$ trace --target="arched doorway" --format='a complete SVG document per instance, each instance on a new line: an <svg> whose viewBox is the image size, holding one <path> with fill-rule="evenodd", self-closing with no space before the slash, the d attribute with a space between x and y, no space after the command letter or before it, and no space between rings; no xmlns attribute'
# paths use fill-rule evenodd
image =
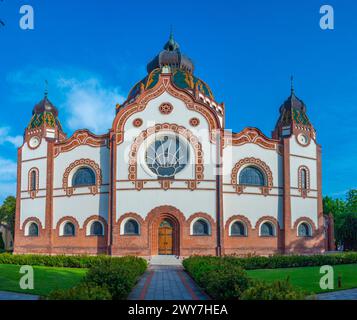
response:
<svg viewBox="0 0 357 320"><path fill-rule="evenodd" d="M161 255L170 255L174 254L174 228L172 223L169 219L165 218L166 219L161 220L158 230L158 254Z"/></svg>

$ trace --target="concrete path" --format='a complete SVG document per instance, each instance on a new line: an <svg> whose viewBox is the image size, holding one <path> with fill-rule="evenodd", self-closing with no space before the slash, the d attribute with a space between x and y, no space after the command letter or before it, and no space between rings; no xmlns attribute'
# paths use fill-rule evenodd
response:
<svg viewBox="0 0 357 320"><path fill-rule="evenodd" d="M0 291L0 300L39 300L39 296L26 294L11 292Z"/></svg>
<svg viewBox="0 0 357 320"><path fill-rule="evenodd" d="M319 294L316 295L316 299L321 300L357 300L357 288L355 289L344 290L338 291L325 293Z"/></svg>
<svg viewBox="0 0 357 320"><path fill-rule="evenodd" d="M190 277L186 273L183 269L181 261L173 256L158 256L152 258L148 269L144 275L140 280L129 296L128 300L207 300L208 298L198 287Z"/></svg>

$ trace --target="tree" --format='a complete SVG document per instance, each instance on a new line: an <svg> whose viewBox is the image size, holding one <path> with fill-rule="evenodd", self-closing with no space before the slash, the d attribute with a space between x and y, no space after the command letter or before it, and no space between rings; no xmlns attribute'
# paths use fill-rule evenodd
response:
<svg viewBox="0 0 357 320"><path fill-rule="evenodd" d="M9 230L14 236L15 217L16 205L16 201L15 197L11 196L9 196L4 200L3 204L0 208L0 225L2 225Z"/></svg>
<svg viewBox="0 0 357 320"><path fill-rule="evenodd" d="M338 199L333 199L327 196L323 198L323 205L325 213L332 213L334 217L335 230L335 234L336 242L344 247L345 250L357 250L357 189L352 189L347 193L346 197L346 201Z"/></svg>

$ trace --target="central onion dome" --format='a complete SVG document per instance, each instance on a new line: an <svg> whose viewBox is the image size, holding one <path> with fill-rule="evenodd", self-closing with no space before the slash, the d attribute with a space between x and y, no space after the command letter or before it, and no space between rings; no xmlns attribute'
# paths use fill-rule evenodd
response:
<svg viewBox="0 0 357 320"><path fill-rule="evenodd" d="M192 94L197 90L214 101L214 97L210 88L206 83L193 75L194 67L192 60L181 52L179 44L175 41L172 33L171 33L168 41L164 46L162 51L157 55L148 63L147 68L148 75L134 86L131 90L126 101L123 106L124 106L135 101L138 96L144 91L153 88L157 83L163 67L169 67L171 74L171 78L173 83L177 88L185 90Z"/></svg>
<svg viewBox="0 0 357 320"><path fill-rule="evenodd" d="M178 68L182 70L186 71L193 74L194 66L192 60L185 55L181 53L179 45L174 39L172 32L168 41L165 45L163 49L152 61L148 63L147 67L148 75L155 69L160 68L164 66L168 66L172 68Z"/></svg>

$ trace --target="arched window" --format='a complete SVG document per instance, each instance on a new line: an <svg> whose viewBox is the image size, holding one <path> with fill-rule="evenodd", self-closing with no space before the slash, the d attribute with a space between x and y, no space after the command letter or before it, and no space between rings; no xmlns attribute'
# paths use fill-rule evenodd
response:
<svg viewBox="0 0 357 320"><path fill-rule="evenodd" d="M73 176L72 182L72 186L74 187L87 186L95 185L96 181L95 174L93 170L91 168L87 167L82 167L77 170Z"/></svg>
<svg viewBox="0 0 357 320"><path fill-rule="evenodd" d="M304 222L300 224L298 228L298 236L301 237L311 237L311 228L309 224Z"/></svg>
<svg viewBox="0 0 357 320"><path fill-rule="evenodd" d="M37 189L37 174L36 170L32 170L30 174L30 191L36 191Z"/></svg>
<svg viewBox="0 0 357 320"><path fill-rule="evenodd" d="M74 224L70 222L66 222L63 228L63 236L75 236L75 228Z"/></svg>
<svg viewBox="0 0 357 320"><path fill-rule="evenodd" d="M231 226L230 235L233 236L245 236L246 234L246 229L244 224L240 221L235 221Z"/></svg>
<svg viewBox="0 0 357 320"><path fill-rule="evenodd" d="M209 225L207 221L203 219L199 219L194 222L192 230L193 235L209 235Z"/></svg>
<svg viewBox="0 0 357 320"><path fill-rule="evenodd" d="M124 227L124 234L127 235L138 235L139 233L139 225L137 221L133 219L130 219L126 221Z"/></svg>
<svg viewBox="0 0 357 320"><path fill-rule="evenodd" d="M103 226L101 222L97 221L95 221L91 224L90 229L90 235L99 236L104 234Z"/></svg>
<svg viewBox="0 0 357 320"><path fill-rule="evenodd" d="M30 223L28 230L28 236L35 237L37 237L39 234L39 230L38 226L35 222L31 222L33 223Z"/></svg>
<svg viewBox="0 0 357 320"><path fill-rule="evenodd" d="M257 168L253 166L248 166L241 170L240 174L239 175L239 184L244 185L259 186L263 186L265 185L265 181L263 173Z"/></svg>
<svg viewBox="0 0 357 320"><path fill-rule="evenodd" d="M301 188L305 190L307 189L307 173L306 169L301 169Z"/></svg>
<svg viewBox="0 0 357 320"><path fill-rule="evenodd" d="M261 226L260 235L263 236L274 236L274 226L269 222L264 222Z"/></svg>

